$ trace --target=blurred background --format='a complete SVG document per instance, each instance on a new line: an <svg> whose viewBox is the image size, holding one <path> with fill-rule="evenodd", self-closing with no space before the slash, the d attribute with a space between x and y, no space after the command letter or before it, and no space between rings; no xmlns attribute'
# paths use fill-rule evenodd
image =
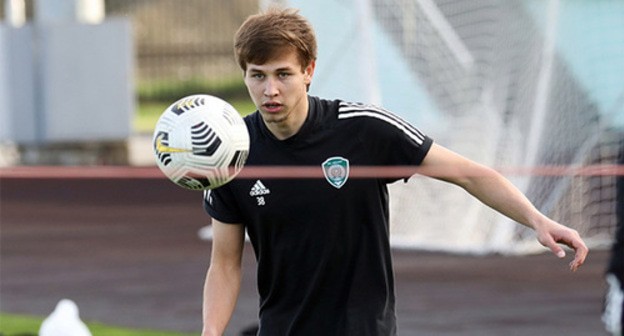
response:
<svg viewBox="0 0 624 336"><path fill-rule="evenodd" d="M35 167L123 167L155 169L151 146L151 132L162 111L175 100L194 93L209 93L228 100L243 116L254 111L233 56L232 43L234 32L247 16L275 3L298 7L316 28L320 52L310 94L382 105L405 118L441 144L504 173L548 216L578 230L594 250L607 251L615 235L616 176L623 171L614 166L618 149L624 145L624 1L618 0L323 0L308 1L228 0L4 0L0 15L0 173ZM390 186L392 245L399 249L448 252L469 255L509 254L529 255L545 251L536 243L532 233L486 208L462 192L444 184L417 178ZM4 208L3 222L6 242L7 204L23 200L7 179L0 181Z"/></svg>
<svg viewBox="0 0 624 336"><path fill-rule="evenodd" d="M504 172L543 212L579 230L594 246L607 246L615 228L614 173L576 174L569 168L613 164L624 129L624 3L616 0L511 0L337 0L307 1L110 0L4 0L0 38L0 162L2 166L39 165L110 165L153 166L150 136L159 114L172 102L191 93L209 93L230 101L243 115L254 111L232 53L233 34L247 16L275 3L297 7L316 27L320 47L318 64L310 94L378 104L402 116L443 145ZM530 232L498 216L462 193L428 181L424 189L421 182L393 185L394 245L475 252L509 250L524 252L537 249ZM444 200L435 204L412 202L418 198ZM417 217L429 219L415 227L409 219ZM452 223L462 217L462 230L454 230Z"/></svg>
<svg viewBox="0 0 624 336"><path fill-rule="evenodd" d="M210 93L231 101L242 111L251 112L254 108L249 103L240 73L233 59L232 44L233 33L245 18L259 9L256 1L185 1L182 5L177 1L29 0L7 0L1 9L4 19L2 27L2 107L0 137L5 149L0 161L3 165L80 164L154 164L133 160L133 136L151 133L159 114L175 100L193 93Z"/></svg>

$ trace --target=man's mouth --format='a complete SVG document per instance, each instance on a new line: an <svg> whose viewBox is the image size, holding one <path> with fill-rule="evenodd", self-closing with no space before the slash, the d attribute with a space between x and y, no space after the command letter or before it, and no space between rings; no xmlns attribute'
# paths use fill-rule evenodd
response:
<svg viewBox="0 0 624 336"><path fill-rule="evenodd" d="M275 112L279 112L282 108L283 105L279 103L275 102L267 102L262 105L265 111L270 112L268 113Z"/></svg>

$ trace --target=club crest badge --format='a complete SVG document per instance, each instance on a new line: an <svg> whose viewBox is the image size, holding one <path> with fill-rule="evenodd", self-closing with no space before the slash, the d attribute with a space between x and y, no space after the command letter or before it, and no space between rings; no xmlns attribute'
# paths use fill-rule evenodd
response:
<svg viewBox="0 0 624 336"><path fill-rule="evenodd" d="M322 163L323 172L327 181L335 188L340 189L346 182L349 176L349 160L341 157L331 157Z"/></svg>

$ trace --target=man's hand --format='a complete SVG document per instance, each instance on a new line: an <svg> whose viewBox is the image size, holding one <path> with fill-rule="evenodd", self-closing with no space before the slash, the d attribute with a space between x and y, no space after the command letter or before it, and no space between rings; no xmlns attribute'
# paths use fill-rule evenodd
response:
<svg viewBox="0 0 624 336"><path fill-rule="evenodd" d="M576 230L571 229L546 218L546 222L536 228L537 238L540 243L551 250L558 258L564 258L566 254L560 244L567 246L575 251L575 257L570 263L570 269L575 272L584 262L589 251L587 247Z"/></svg>

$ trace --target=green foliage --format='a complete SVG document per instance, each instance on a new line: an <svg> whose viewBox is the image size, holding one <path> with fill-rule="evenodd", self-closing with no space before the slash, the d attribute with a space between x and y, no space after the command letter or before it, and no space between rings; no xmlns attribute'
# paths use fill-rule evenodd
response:
<svg viewBox="0 0 624 336"><path fill-rule="evenodd" d="M201 79L152 81L140 83L137 88L137 94L139 102L173 102L183 97L193 94L208 94L216 96L228 101L248 98L248 94L242 78L236 78L212 80Z"/></svg>
<svg viewBox="0 0 624 336"><path fill-rule="evenodd" d="M6 314L0 314L0 336L37 336L43 318L22 315ZM131 329L109 326L99 323L86 323L93 336L187 336L196 335L199 333L185 333L171 332L147 330Z"/></svg>
<svg viewBox="0 0 624 336"><path fill-rule="evenodd" d="M164 110L176 100L170 100L172 101L160 102L149 101L147 102L140 102L138 106L137 111L133 119L133 131L139 133L149 133L153 132L156 122ZM227 100L242 116L252 113L256 110L255 106L247 96L243 99L239 99Z"/></svg>
<svg viewBox="0 0 624 336"><path fill-rule="evenodd" d="M233 78L222 78L210 80L198 78L186 80L172 80L150 81L142 82L137 86L136 91L138 102L137 110L132 121L134 131L140 133L147 133L152 132L159 117L168 106L179 99L186 96L194 94L209 94L218 97L227 101L231 104L244 116L252 112L256 109L250 99L245 85L242 76Z"/></svg>

